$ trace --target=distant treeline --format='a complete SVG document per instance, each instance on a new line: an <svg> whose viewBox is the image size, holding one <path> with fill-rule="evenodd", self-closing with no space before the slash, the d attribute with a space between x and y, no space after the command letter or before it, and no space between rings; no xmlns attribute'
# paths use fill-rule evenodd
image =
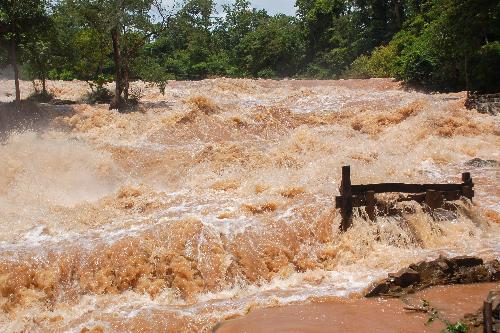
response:
<svg viewBox="0 0 500 333"><path fill-rule="evenodd" d="M185 0L172 8L166 8L163 0L1 0L0 5L0 65L19 64L23 78L36 79L88 80L100 88L104 82L116 80L115 103L129 99L128 81L138 79L155 82L162 88L168 79L200 79L214 76L276 78L288 77L307 78L349 78L394 77L413 85L436 90L467 90L485 92L500 91L500 2L496 0L296 0L297 16L270 15L264 10L256 10L247 0L237 0L217 13L213 0Z"/></svg>

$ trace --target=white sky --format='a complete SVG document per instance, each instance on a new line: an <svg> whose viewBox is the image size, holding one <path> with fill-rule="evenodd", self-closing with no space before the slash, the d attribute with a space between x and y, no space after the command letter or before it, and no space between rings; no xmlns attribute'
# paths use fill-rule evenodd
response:
<svg viewBox="0 0 500 333"><path fill-rule="evenodd" d="M258 9L266 9L269 14L273 15L279 13L283 13L289 15L295 15L295 7L294 9L295 0L251 0L252 6ZM228 0L215 0L219 4L227 3L231 3L234 1Z"/></svg>
<svg viewBox="0 0 500 333"><path fill-rule="evenodd" d="M266 9L269 14L272 15L279 13L283 13L289 15L295 15L295 7L294 9L295 0L250 0L252 6L258 9ZM234 0L214 0L217 4L217 9L220 14L221 4L234 3ZM171 4L179 1L171 0L163 0L164 3Z"/></svg>

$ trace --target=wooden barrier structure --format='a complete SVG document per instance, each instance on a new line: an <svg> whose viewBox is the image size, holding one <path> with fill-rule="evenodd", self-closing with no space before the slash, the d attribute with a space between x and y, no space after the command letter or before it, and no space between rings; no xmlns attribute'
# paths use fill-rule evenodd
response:
<svg viewBox="0 0 500 333"><path fill-rule="evenodd" d="M492 302L488 300L484 301L483 310L483 333L493 333L493 319Z"/></svg>
<svg viewBox="0 0 500 333"><path fill-rule="evenodd" d="M353 207L366 207L366 213L371 220L375 220L377 201L374 194L383 193L391 193L396 192L409 194L404 198L398 201L415 201L419 203L424 203L428 208L432 210L443 207L447 201L453 201L464 197L470 200L474 197L474 185L470 173L467 172L462 174L462 184L416 184L394 183L364 184L366 185L352 185L350 175L350 166L342 166L342 178L340 188L340 196L336 196L336 207L341 209L342 220L340 228L342 232L348 231L352 224Z"/></svg>
<svg viewBox="0 0 500 333"><path fill-rule="evenodd" d="M483 333L500 333L500 290L496 290L490 291L484 303L483 308Z"/></svg>

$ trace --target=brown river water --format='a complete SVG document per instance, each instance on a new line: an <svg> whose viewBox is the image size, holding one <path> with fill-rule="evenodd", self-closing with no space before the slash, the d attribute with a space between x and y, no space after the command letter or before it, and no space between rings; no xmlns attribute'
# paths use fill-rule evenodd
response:
<svg viewBox="0 0 500 333"><path fill-rule="evenodd" d="M475 157L500 161L500 119L464 109L465 94L428 94L404 90L398 83L383 79L336 81L264 81L216 79L197 82L170 82L165 95L143 83L134 83L135 89L143 89L143 103L137 112L120 114L104 105L41 106L45 119L44 126L11 132L0 145L0 332L209 332L221 320L237 317L260 307L305 303L312 298L339 297L347 300L359 296L372 282L414 262L444 255L475 255L488 260L500 257L500 167L469 167L464 164ZM474 205L457 201L458 213L442 214L434 219L415 204L413 214L379 218L374 224L356 215L353 228L343 235L338 232L340 218L333 204L338 191L341 166L350 164L353 183L384 182L459 182L461 172L470 171L476 184ZM86 92L85 82L48 82L57 98L78 100ZM0 101L11 100L13 81L0 81ZM9 117L0 118L4 129L9 127ZM26 94L31 84L22 82Z"/></svg>

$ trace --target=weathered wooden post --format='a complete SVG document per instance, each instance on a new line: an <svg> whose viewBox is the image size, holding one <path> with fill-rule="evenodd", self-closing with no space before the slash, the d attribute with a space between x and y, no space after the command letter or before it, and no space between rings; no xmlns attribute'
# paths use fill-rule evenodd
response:
<svg viewBox="0 0 500 333"><path fill-rule="evenodd" d="M375 212L375 192L373 191L367 191L365 196L366 198L366 212L368 216L371 221L375 221L376 217Z"/></svg>
<svg viewBox="0 0 500 333"><path fill-rule="evenodd" d="M473 196L474 198L473 184L471 176L472 175L468 172L464 172L466 173L462 173L462 179L463 183L462 190L462 195L472 201Z"/></svg>
<svg viewBox="0 0 500 333"><path fill-rule="evenodd" d="M442 207L443 203L443 196L442 192L430 189L429 188L426 192L425 201L426 205L432 210Z"/></svg>
<svg viewBox="0 0 500 333"><path fill-rule="evenodd" d="M493 333L493 319L492 306L492 302L488 301L484 301L483 314L483 321L484 327L483 332L486 333Z"/></svg>
<svg viewBox="0 0 500 333"><path fill-rule="evenodd" d="M342 178L340 188L340 193L342 198L341 205L341 213L342 219L340 227L342 232L347 231L352 224L353 203L352 200L352 191L350 175L350 166L342 166Z"/></svg>

